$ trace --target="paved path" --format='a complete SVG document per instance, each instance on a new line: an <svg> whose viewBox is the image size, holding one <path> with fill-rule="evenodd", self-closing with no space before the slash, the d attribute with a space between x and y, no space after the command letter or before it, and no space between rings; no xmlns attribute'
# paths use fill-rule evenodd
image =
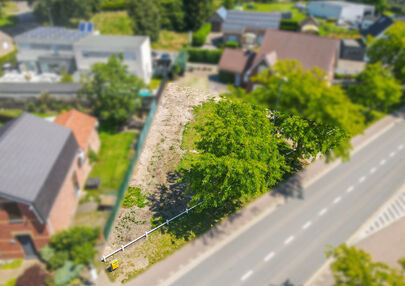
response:
<svg viewBox="0 0 405 286"><path fill-rule="evenodd" d="M191 243L167 259L157 264L134 281L129 285L155 285L159 284L189 285L302 285L325 261L324 251L327 244L336 245L347 240L395 191L404 181L403 172L405 168L405 149L401 146L405 145L405 121L401 118L387 117L367 130L365 135L356 137L352 142L357 148L350 162L339 165L324 175L326 165L322 162L317 162L296 177L300 179L287 185L293 196L288 199L287 203L276 209L273 213L267 212L252 219L254 222L241 230L231 240L219 245L212 244L208 236ZM234 228L238 220L261 210L270 196L265 196L247 207L230 223ZM205 255L202 246L197 243L202 240L216 252ZM226 226L223 231L210 233L214 238L227 233ZM318 176L322 177L310 185Z"/></svg>

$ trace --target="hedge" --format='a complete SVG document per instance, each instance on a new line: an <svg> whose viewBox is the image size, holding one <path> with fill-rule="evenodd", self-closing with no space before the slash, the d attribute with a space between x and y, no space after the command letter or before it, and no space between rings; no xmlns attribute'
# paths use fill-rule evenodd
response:
<svg viewBox="0 0 405 286"><path fill-rule="evenodd" d="M126 9L126 0L106 0L108 1L103 1L101 4L101 9L105 11L109 11L124 10Z"/></svg>
<svg viewBox="0 0 405 286"><path fill-rule="evenodd" d="M225 47L233 48L237 48L239 47L239 43L235 41L228 41L225 43Z"/></svg>
<svg viewBox="0 0 405 286"><path fill-rule="evenodd" d="M206 41L206 37L210 34L211 30L211 23L206 23L197 31L192 35L192 46L196 46L198 47L204 45L205 41Z"/></svg>
<svg viewBox="0 0 405 286"><path fill-rule="evenodd" d="M188 54L188 60L191 62L209 63L213 64L217 64L222 56L223 50L211 50L201 49L191 48L186 50Z"/></svg>
<svg viewBox="0 0 405 286"><path fill-rule="evenodd" d="M281 20L280 25L280 30L297 31L299 28L299 23L297 21L291 20L287 20L283 19L285 20Z"/></svg>
<svg viewBox="0 0 405 286"><path fill-rule="evenodd" d="M220 82L229 84L233 84L235 80L235 76L234 74L223 71L220 71L218 77Z"/></svg>

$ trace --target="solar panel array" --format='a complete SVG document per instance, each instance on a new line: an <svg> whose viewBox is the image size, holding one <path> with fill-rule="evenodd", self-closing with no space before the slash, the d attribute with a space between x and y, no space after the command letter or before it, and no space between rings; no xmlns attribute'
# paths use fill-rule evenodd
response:
<svg viewBox="0 0 405 286"><path fill-rule="evenodd" d="M18 36L19 39L25 39L46 40L63 41L70 42L74 42L79 40L85 36L88 35L88 31L82 32L77 30L64 28L65 27L39 27L32 30L26 32Z"/></svg>
<svg viewBox="0 0 405 286"><path fill-rule="evenodd" d="M80 22L79 25L79 31L82 32L93 32L94 28L94 24L91 22Z"/></svg>
<svg viewBox="0 0 405 286"><path fill-rule="evenodd" d="M234 10L230 10L232 11L228 11L226 19L223 25L223 30L228 31L241 31L246 28L274 29L278 29L281 19L281 13L269 13L249 12L245 12Z"/></svg>

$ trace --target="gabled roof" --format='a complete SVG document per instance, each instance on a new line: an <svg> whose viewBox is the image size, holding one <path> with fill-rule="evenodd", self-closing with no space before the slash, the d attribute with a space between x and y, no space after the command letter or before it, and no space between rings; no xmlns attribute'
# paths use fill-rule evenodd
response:
<svg viewBox="0 0 405 286"><path fill-rule="evenodd" d="M297 60L299 61L304 69L311 69L315 67L319 67L329 74L332 62L337 53L339 46L339 40L335 39L300 33L275 30L267 30L255 59L254 64L261 59L269 54L269 53L276 52L278 58L282 60L286 59Z"/></svg>
<svg viewBox="0 0 405 286"><path fill-rule="evenodd" d="M54 122L58 124L69 128L72 130L78 144L80 148L84 151L87 147L92 133L97 123L97 119L84 113L80 112L75 109L73 109L67 112L66 112L59 115L55 118Z"/></svg>
<svg viewBox="0 0 405 286"><path fill-rule="evenodd" d="M252 57L253 53L245 52L241 50L229 48L226 48L223 53L221 57L220 61L218 65L219 70L222 70L235 73L243 73L248 65L249 61Z"/></svg>
<svg viewBox="0 0 405 286"><path fill-rule="evenodd" d="M15 201L27 204L33 207L35 212L43 222L47 220L55 200L63 184L78 150L78 146L71 130L27 113L25 113L8 122L0 128L0 196Z"/></svg>
<svg viewBox="0 0 405 286"><path fill-rule="evenodd" d="M243 32L244 29L248 28L271 29L278 29L279 27L282 16L282 13L278 12L269 13L257 12L247 12L235 10L228 10L227 13L226 19L221 30L226 31Z"/></svg>
<svg viewBox="0 0 405 286"><path fill-rule="evenodd" d="M318 26L319 24L318 22L313 16L309 15L309 16L300 22L300 27L302 27L309 24L310 25Z"/></svg>
<svg viewBox="0 0 405 286"><path fill-rule="evenodd" d="M387 16L381 16L380 18L365 30L361 34L365 37L369 35L376 37L386 30L389 27L394 23L393 19Z"/></svg>
<svg viewBox="0 0 405 286"><path fill-rule="evenodd" d="M219 17L220 16L224 21L226 19L227 15L227 10L226 8L222 6L223 7L221 7L216 11L216 15L217 13Z"/></svg>

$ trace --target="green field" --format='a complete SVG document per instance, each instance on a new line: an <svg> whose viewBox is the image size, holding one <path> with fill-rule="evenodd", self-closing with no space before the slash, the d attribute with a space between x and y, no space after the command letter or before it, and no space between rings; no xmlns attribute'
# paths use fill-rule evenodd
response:
<svg viewBox="0 0 405 286"><path fill-rule="evenodd" d="M301 21L307 17L304 13L302 13L297 9L294 8L295 3L245 3L243 6L244 11L268 12L292 12L292 19L290 20ZM253 5L253 8L249 7Z"/></svg>
<svg viewBox="0 0 405 286"><path fill-rule="evenodd" d="M112 11L110 12L101 12L94 15L90 20L95 23L95 28L100 31L101 34L125 35L132 35L131 21L128 16L126 11Z"/></svg>

